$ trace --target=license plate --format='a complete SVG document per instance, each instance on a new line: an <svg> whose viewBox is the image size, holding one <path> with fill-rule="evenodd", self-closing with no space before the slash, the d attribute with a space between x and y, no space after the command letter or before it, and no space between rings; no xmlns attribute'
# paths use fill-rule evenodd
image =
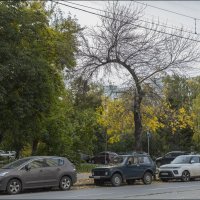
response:
<svg viewBox="0 0 200 200"><path fill-rule="evenodd" d="M100 179L100 176L94 176L94 179Z"/></svg>
<svg viewBox="0 0 200 200"><path fill-rule="evenodd" d="M168 173L161 173L161 175L168 175Z"/></svg>

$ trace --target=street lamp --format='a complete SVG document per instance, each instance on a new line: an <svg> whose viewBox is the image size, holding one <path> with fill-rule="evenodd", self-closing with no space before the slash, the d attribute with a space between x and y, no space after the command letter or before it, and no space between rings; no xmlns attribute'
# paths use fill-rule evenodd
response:
<svg viewBox="0 0 200 200"><path fill-rule="evenodd" d="M149 153L150 142L149 144L150 141L151 134L148 129L147 134L148 146L148 155Z"/></svg>

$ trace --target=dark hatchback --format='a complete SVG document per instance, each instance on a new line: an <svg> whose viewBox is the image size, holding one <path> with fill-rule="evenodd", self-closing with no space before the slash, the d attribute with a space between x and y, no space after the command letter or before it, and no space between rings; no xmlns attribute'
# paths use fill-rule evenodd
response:
<svg viewBox="0 0 200 200"><path fill-rule="evenodd" d="M62 190L69 190L72 185L77 181L77 175L76 170L74 166L67 158L52 156L38 156L34 157L29 157L17 160L13 162L6 165L0 169L0 191L6 191L10 194L15 194L19 193L24 189L41 188L45 188L58 187Z"/></svg>
<svg viewBox="0 0 200 200"><path fill-rule="evenodd" d="M104 152L102 152L98 154L91 158L91 163L96 164L108 164L117 156L119 155L114 152L106 151Z"/></svg>
<svg viewBox="0 0 200 200"><path fill-rule="evenodd" d="M136 154L132 155L122 155L114 158L112 162L109 166L105 166L99 167L92 169L92 176L89 178L93 178L96 185L102 185L107 181L111 182L113 186L119 186L123 183L121 182L125 182L128 184L134 184L135 180L139 180L140 179L142 180L144 184L151 184L152 180L155 175L156 169L156 167L149 155L145 154Z"/></svg>
<svg viewBox="0 0 200 200"><path fill-rule="evenodd" d="M171 151L173 152L169 152L162 157L157 158L156 161L156 165L158 168L162 165L169 164L178 156L182 155L186 155L190 154L189 152L181 151Z"/></svg>

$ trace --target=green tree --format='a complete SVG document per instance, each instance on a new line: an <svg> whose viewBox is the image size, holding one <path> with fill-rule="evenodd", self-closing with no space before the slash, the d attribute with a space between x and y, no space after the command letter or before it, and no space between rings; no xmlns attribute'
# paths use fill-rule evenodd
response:
<svg viewBox="0 0 200 200"><path fill-rule="evenodd" d="M73 145L74 151L78 153L81 152L88 154L92 154L93 151L95 151L95 146L97 142L98 144L98 135L101 135L101 129L98 124L97 121L96 109L101 105L101 97L103 93L103 90L101 85L99 84L95 84L91 82L91 83L81 77L77 78L75 78L71 83L71 94L73 101L74 110L72 116L74 128L72 136L73 141Z"/></svg>
<svg viewBox="0 0 200 200"><path fill-rule="evenodd" d="M32 154L35 154L39 143L48 131L51 140L54 141L56 137L60 138L55 132L60 132L64 141L69 140L68 133L65 129L66 127L66 117L61 117L56 113L63 107L58 103L60 98L66 99L66 97L62 71L66 66L70 68L75 66L75 61L74 54L76 50L77 43L76 38L76 34L79 30L79 28L71 17L64 19L61 14L56 15L56 8L47 10L45 2L40 1L33 2L27 1L0 1L0 8L0 76L0 132L3 141L3 145L7 148L16 150L18 157L20 152L26 145L30 144L32 148ZM58 124L62 124L61 128Z"/></svg>

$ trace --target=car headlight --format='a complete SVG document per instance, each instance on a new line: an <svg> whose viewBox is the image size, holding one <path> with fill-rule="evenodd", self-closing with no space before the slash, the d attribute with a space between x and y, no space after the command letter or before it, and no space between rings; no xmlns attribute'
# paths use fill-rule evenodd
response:
<svg viewBox="0 0 200 200"><path fill-rule="evenodd" d="M9 172L2 172L1 174L0 172L0 177L4 176Z"/></svg>

